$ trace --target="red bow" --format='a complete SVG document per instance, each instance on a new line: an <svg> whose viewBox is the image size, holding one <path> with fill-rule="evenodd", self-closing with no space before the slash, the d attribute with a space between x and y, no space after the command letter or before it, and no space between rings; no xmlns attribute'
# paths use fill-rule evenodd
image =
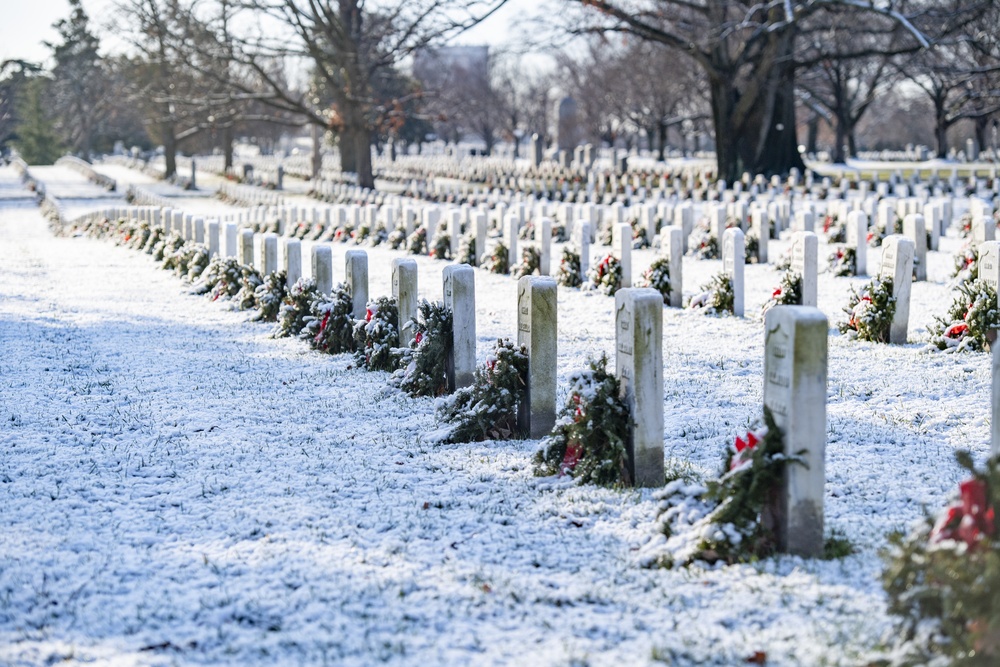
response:
<svg viewBox="0 0 1000 667"><path fill-rule="evenodd" d="M373 311L369 308L367 309L366 310L366 322L370 322L373 316Z"/></svg>
<svg viewBox="0 0 1000 667"><path fill-rule="evenodd" d="M993 537L997 534L996 520L994 508L988 505L987 487L984 481L979 479L971 479L960 484L960 499L949 506L934 526L930 538L931 543L947 540L961 540L971 548L977 546L982 536Z"/></svg>
<svg viewBox="0 0 1000 667"><path fill-rule="evenodd" d="M779 288L775 289L773 293L772 294L772 299L776 299L782 294L782 290L779 286Z"/></svg>
<svg viewBox="0 0 1000 667"><path fill-rule="evenodd" d="M737 453L731 458L730 470L740 467L749 461L756 446L760 441L758 435L752 431L748 431L745 440L738 436L735 438L734 447Z"/></svg>
<svg viewBox="0 0 1000 667"><path fill-rule="evenodd" d="M560 465L560 476L567 474L573 471L581 458L583 451L581 446L576 441L568 442L562 463Z"/></svg>
<svg viewBox="0 0 1000 667"><path fill-rule="evenodd" d="M944 337L953 339L963 337L968 331L968 325L964 323L957 323L950 326L944 331Z"/></svg>
<svg viewBox="0 0 1000 667"><path fill-rule="evenodd" d="M418 331L415 336L415 344L420 345L423 339L423 333Z"/></svg>

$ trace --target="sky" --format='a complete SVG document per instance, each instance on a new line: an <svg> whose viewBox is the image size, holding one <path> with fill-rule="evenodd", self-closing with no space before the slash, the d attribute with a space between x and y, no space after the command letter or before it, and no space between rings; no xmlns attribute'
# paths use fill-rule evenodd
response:
<svg viewBox="0 0 1000 667"><path fill-rule="evenodd" d="M44 45L44 41L55 41L57 34L51 25L70 14L68 0L0 0L0 62L9 59L22 59L38 62L48 58L50 50ZM516 19L523 18L526 11L537 7L538 3L530 0L509 0L508 4L482 24L462 36L456 42L464 44L486 44L497 45L511 36L510 24ZM109 26L113 21L114 0L82 0L83 6L90 17L97 33L105 44L113 44Z"/></svg>

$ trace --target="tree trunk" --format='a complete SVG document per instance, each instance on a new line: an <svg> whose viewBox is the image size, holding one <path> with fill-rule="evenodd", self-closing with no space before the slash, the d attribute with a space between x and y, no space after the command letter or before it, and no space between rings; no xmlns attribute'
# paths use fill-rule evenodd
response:
<svg viewBox="0 0 1000 667"><path fill-rule="evenodd" d="M371 135L370 131L367 127L361 126L356 128L353 133L353 141L355 157L355 162L358 186L370 189L374 189L374 182L371 157Z"/></svg>
<svg viewBox="0 0 1000 667"><path fill-rule="evenodd" d="M314 124L311 127L312 150L311 161L311 175L314 180L319 178L322 166L321 139L320 128Z"/></svg>
<svg viewBox="0 0 1000 667"><path fill-rule="evenodd" d="M662 121L657 124L658 148L658 157L659 161L665 161L666 156L668 125Z"/></svg>
<svg viewBox="0 0 1000 667"><path fill-rule="evenodd" d="M172 124L165 124L162 128L164 150L165 166L165 178L170 178L176 175L176 156L177 148L174 128Z"/></svg>
<svg viewBox="0 0 1000 667"><path fill-rule="evenodd" d="M233 168L233 129L231 124L227 123L223 128L223 136L222 136L224 160L224 168L227 172Z"/></svg>
<svg viewBox="0 0 1000 667"><path fill-rule="evenodd" d="M935 134L937 145L937 157L943 159L947 157L948 145L947 133L949 125L944 107L944 99L939 100L935 100Z"/></svg>
<svg viewBox="0 0 1000 667"><path fill-rule="evenodd" d="M357 173L356 154L353 133L346 127L339 132L338 141L340 149L340 155L341 171L347 173Z"/></svg>
<svg viewBox="0 0 1000 667"><path fill-rule="evenodd" d="M818 114L813 113L810 117L807 124L807 131L806 150L807 154L815 155L818 151L817 146L820 118Z"/></svg>
<svg viewBox="0 0 1000 667"><path fill-rule="evenodd" d="M710 84L711 102L715 135L717 167L717 177L729 183L733 183L740 179L742 168L738 147L739 140L733 127L733 120L732 116L736 93L732 81L719 76L710 76ZM685 154L687 153L686 136L685 137Z"/></svg>
<svg viewBox="0 0 1000 667"><path fill-rule="evenodd" d="M780 67L784 70L773 91L774 98L770 114L760 116L760 120L767 125L754 130L753 123L744 130L745 139L755 140L761 132L765 133L765 139L751 161L747 159L754 173L767 176L776 175L786 176L793 167L801 172L806 169L798 148L796 132L796 123L794 89L794 72L791 66ZM765 109L768 103L761 99L760 106Z"/></svg>
<svg viewBox="0 0 1000 667"><path fill-rule="evenodd" d="M974 119L974 133L976 141L980 151L987 151L989 144L987 140L987 129L990 123L990 116L979 116Z"/></svg>
<svg viewBox="0 0 1000 667"><path fill-rule="evenodd" d="M848 131L847 124L847 120L838 114L835 120L836 124L835 131L835 143L833 157L833 163L843 164L846 161L845 156L844 146L847 140Z"/></svg>

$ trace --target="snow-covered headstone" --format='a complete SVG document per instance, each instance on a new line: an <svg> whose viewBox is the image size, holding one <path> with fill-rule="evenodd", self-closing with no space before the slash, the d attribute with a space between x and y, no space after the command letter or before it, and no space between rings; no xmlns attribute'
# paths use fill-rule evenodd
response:
<svg viewBox="0 0 1000 667"><path fill-rule="evenodd" d="M207 238L210 260L219 257L220 253L220 222L217 220L210 220L207 224Z"/></svg>
<svg viewBox="0 0 1000 667"><path fill-rule="evenodd" d="M669 307L682 308L683 265L682 267L683 247L682 230L676 226L663 227L661 234L661 253L668 260L670 288Z"/></svg>
<svg viewBox="0 0 1000 667"><path fill-rule="evenodd" d="M734 297L733 302L734 316L743 317L744 311L744 277L745 255L745 241L743 231L737 228L730 228L724 233L722 245L723 271L730 278Z"/></svg>
<svg viewBox="0 0 1000 667"><path fill-rule="evenodd" d="M795 224L793 228L796 231L815 232L815 217L812 211L800 210L795 214Z"/></svg>
<svg viewBox="0 0 1000 667"><path fill-rule="evenodd" d="M450 240L450 252L452 257L456 256L458 252L462 233L462 211L459 209L451 209L448 214L448 229ZM428 242L432 241L429 238Z"/></svg>
<svg viewBox="0 0 1000 667"><path fill-rule="evenodd" d="M758 242L758 263L763 264L768 263L768 248L770 237L770 222L766 210L759 206L754 208L751 214L753 232L757 236Z"/></svg>
<svg viewBox="0 0 1000 667"><path fill-rule="evenodd" d="M978 255L978 278L990 286L995 290L1000 289L1000 241L988 241L977 245Z"/></svg>
<svg viewBox="0 0 1000 667"><path fill-rule="evenodd" d="M984 216L976 216L971 223L971 234L973 245L977 246L982 243L987 241L991 241L995 239L996 226L992 219Z"/></svg>
<svg viewBox="0 0 1000 667"><path fill-rule="evenodd" d="M903 223L903 235L914 242L914 281L927 281L927 237L924 217L918 214L910 213L905 216Z"/></svg>
<svg viewBox="0 0 1000 667"><path fill-rule="evenodd" d="M853 211L848 214L846 231L847 245L855 250L856 258L856 268L855 275L861 276L867 274L867 255L868 245L867 241L868 227L868 215L862 211Z"/></svg>
<svg viewBox="0 0 1000 667"><path fill-rule="evenodd" d="M632 245L632 227L627 223L621 223L616 225L613 231L613 245L614 251L620 261L621 271L621 276L620 287L631 287L632 283L631 255Z"/></svg>
<svg viewBox="0 0 1000 667"><path fill-rule="evenodd" d="M824 511L828 320L820 310L806 306L777 306L768 310L765 316L765 353L763 401L781 432L785 454L794 459L786 465L781 488L773 511L776 521L777 550L805 557L822 556L824 544Z"/></svg>
<svg viewBox="0 0 1000 667"><path fill-rule="evenodd" d="M231 222L225 224L225 257L238 257L238 224Z"/></svg>
<svg viewBox="0 0 1000 667"><path fill-rule="evenodd" d="M453 320L453 335L452 356L446 363L450 391L473 384L476 359L475 271L469 264L448 265L443 271L443 283L444 305L451 311Z"/></svg>
<svg viewBox="0 0 1000 667"><path fill-rule="evenodd" d="M525 276L518 279L518 324L517 345L526 347L528 355L528 380L518 417L519 428L531 438L541 438L550 432L555 422L557 362L557 286L554 279L546 277Z"/></svg>
<svg viewBox="0 0 1000 667"><path fill-rule="evenodd" d="M583 219L577 227L576 234L576 245L579 251L581 280L586 281L589 270L590 254L590 245L592 240L591 229L591 223Z"/></svg>
<svg viewBox="0 0 1000 667"><path fill-rule="evenodd" d="M278 268L278 235L274 233L268 233L263 235L260 245L260 249L259 262L257 266L263 276L276 272Z"/></svg>
<svg viewBox="0 0 1000 667"><path fill-rule="evenodd" d="M237 244L237 257L241 264L253 266L254 232L250 229L240 229Z"/></svg>
<svg viewBox="0 0 1000 667"><path fill-rule="evenodd" d="M818 239L815 233L808 231L800 231L794 233L792 240L791 255L791 271L801 276L802 284L802 305L816 307L817 303Z"/></svg>
<svg viewBox="0 0 1000 667"><path fill-rule="evenodd" d="M894 317L891 325L889 342L893 344L905 344L907 337L910 297L912 281L914 246L913 241L901 235L895 234L884 238L882 255L879 273L880 278L888 278L892 280L893 294L896 300Z"/></svg>
<svg viewBox="0 0 1000 667"><path fill-rule="evenodd" d="M323 244L317 244L312 247L312 270L313 278L316 283L317 291L321 294L326 296L331 295L333 284L332 250L329 245Z"/></svg>
<svg viewBox="0 0 1000 667"><path fill-rule="evenodd" d="M624 288L615 293L616 329L616 374L620 384L620 391L629 411L629 431L626 441L629 470L634 486L657 487L664 484L662 324L662 296L657 290L649 288Z"/></svg>
<svg viewBox="0 0 1000 667"><path fill-rule="evenodd" d="M366 314L368 299L368 259L367 252L363 250L348 250L345 255L346 272L345 270L347 288L352 298L352 311L354 319L364 319Z"/></svg>
<svg viewBox="0 0 1000 667"><path fill-rule="evenodd" d="M505 233L506 243L508 247L508 257L511 264L517 263L520 259L518 252L518 237L520 225L520 219L516 212L513 211L507 215L505 222Z"/></svg>
<svg viewBox="0 0 1000 667"><path fill-rule="evenodd" d="M301 241L297 239L284 239L282 249L282 263L286 272L286 284L289 288L294 285L302 277L302 264Z"/></svg>
<svg viewBox="0 0 1000 667"><path fill-rule="evenodd" d="M538 245L540 261L539 272L542 276L550 275L551 269L551 235L552 220L547 217L542 217L535 229L535 240Z"/></svg>
<svg viewBox="0 0 1000 667"><path fill-rule="evenodd" d="M480 263L480 258L485 254L488 232L488 219L486 214L482 212L473 213L473 220L476 232L474 265L478 266Z"/></svg>
<svg viewBox="0 0 1000 667"><path fill-rule="evenodd" d="M416 261L412 259L400 258L394 258L391 263L392 275L392 293L397 305L401 347L408 347L414 337L413 321L417 317L418 297L418 270Z"/></svg>

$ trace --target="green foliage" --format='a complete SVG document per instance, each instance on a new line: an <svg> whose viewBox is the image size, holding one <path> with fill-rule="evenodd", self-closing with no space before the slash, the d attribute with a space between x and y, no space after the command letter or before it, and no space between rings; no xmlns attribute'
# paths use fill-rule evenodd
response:
<svg viewBox="0 0 1000 667"><path fill-rule="evenodd" d="M301 331L300 336L308 340L312 348L330 354L340 354L354 351L353 326L353 301L349 291L344 284L338 284L328 299L319 294L311 301L308 313L303 319L305 325Z"/></svg>
<svg viewBox="0 0 1000 667"><path fill-rule="evenodd" d="M441 303L433 303L423 300L418 307L418 316L414 324L414 339L411 344L411 349L406 352L401 360L402 369L396 378L400 388L411 396L440 396L448 392L447 361L451 357L453 324L451 311Z"/></svg>
<svg viewBox="0 0 1000 667"><path fill-rule="evenodd" d="M826 215L823 222L823 233L827 235L827 244L846 243L847 240L846 227L839 219L839 215Z"/></svg>
<svg viewBox="0 0 1000 667"><path fill-rule="evenodd" d="M859 292L852 288L848 306L843 309L848 316L848 320L837 325L840 331L860 340L887 343L889 340L891 325L896 310L896 300L893 294L892 280L888 278L882 279L875 277Z"/></svg>
<svg viewBox="0 0 1000 667"><path fill-rule="evenodd" d="M590 362L588 369L571 375L569 396L551 432L542 442L542 448L534 455L534 471L537 476L571 475L577 483L592 483L606 486L627 485L632 483L628 468L625 439L629 429L629 415L627 407L620 397L620 385L615 375L608 372L606 354Z"/></svg>
<svg viewBox="0 0 1000 667"><path fill-rule="evenodd" d="M665 257L658 257L643 273L639 283L641 287L653 288L657 290L661 293L664 303L669 303L671 289L669 259Z"/></svg>
<svg viewBox="0 0 1000 667"><path fill-rule="evenodd" d="M522 262L512 267L512 273L515 278L532 275L540 272L540 265L541 257L539 249L533 245L527 245L522 250Z"/></svg>
<svg viewBox="0 0 1000 667"><path fill-rule="evenodd" d="M158 252L154 252L154 259L158 260L162 260L161 267L166 270L176 271L183 256L183 248L186 242L180 234L176 232L171 232L164 242L162 249Z"/></svg>
<svg viewBox="0 0 1000 667"><path fill-rule="evenodd" d="M608 254L590 270L588 277L590 282L590 286L603 292L608 295L614 295L618 289L626 286L622 284L622 269L620 261L613 254Z"/></svg>
<svg viewBox="0 0 1000 667"><path fill-rule="evenodd" d="M501 241L497 241L491 254L483 260L482 267L489 272L506 275L510 271L509 256L509 248Z"/></svg>
<svg viewBox="0 0 1000 667"><path fill-rule="evenodd" d="M785 455L781 432L775 423L771 412L765 407L764 414L765 429L748 432L746 439L737 438L734 446L726 448L722 469L718 477L703 484L691 484L682 479L672 482L656 495L661 502L658 520L659 528L668 539L678 535L681 547L658 558L655 564L666 567L689 564L695 561L735 563L752 561L773 554L777 546L776 532L777 512L785 466L790 463L802 463L798 459Z"/></svg>
<svg viewBox="0 0 1000 667"><path fill-rule="evenodd" d="M473 232L472 234L467 234L461 238L456 261L461 264L462 263L475 267L477 258L476 236Z"/></svg>
<svg viewBox="0 0 1000 667"><path fill-rule="evenodd" d="M731 277L723 271L714 276L709 283L701 287L702 292L692 298L688 305L689 308L704 308L706 313L711 314L734 313L735 296L733 290Z"/></svg>
<svg viewBox="0 0 1000 667"><path fill-rule="evenodd" d="M388 235L387 243L391 250L399 250L406 242L406 237L405 230L401 228L397 228Z"/></svg>
<svg viewBox="0 0 1000 667"><path fill-rule="evenodd" d="M189 283L197 280L206 269L210 261L210 252L207 246L203 244L193 243L187 245L183 263L186 267L186 271L183 275Z"/></svg>
<svg viewBox="0 0 1000 667"><path fill-rule="evenodd" d="M746 263L758 263L760 258L759 255L759 237L755 234L749 234L745 236L744 259Z"/></svg>
<svg viewBox="0 0 1000 667"><path fill-rule="evenodd" d="M14 144L22 158L30 165L48 165L53 163L64 153L55 129L50 107L47 100L50 83L47 79L36 77L31 79L23 86L17 99L17 114L19 121L16 130L17 139Z"/></svg>
<svg viewBox="0 0 1000 667"><path fill-rule="evenodd" d="M393 354L393 349L399 346L399 321L398 308L395 300L389 297L380 297L367 303L366 318L355 323L354 332L354 344L356 357L366 370L374 370L391 371L395 369L396 359Z"/></svg>
<svg viewBox="0 0 1000 667"><path fill-rule="evenodd" d="M200 282L194 291L200 294L209 293L213 301L222 298L228 299L236 296L241 288L242 269L238 261L234 258L225 258L217 257L211 261L201 276Z"/></svg>
<svg viewBox="0 0 1000 667"><path fill-rule="evenodd" d="M782 305L802 305L802 276L796 272L786 271L782 276L779 286L773 292L771 297L764 305L762 310L765 314L771 307Z"/></svg>
<svg viewBox="0 0 1000 667"><path fill-rule="evenodd" d="M507 439L519 436L517 428L518 411L527 383L528 357L525 347L516 347L510 340L498 340L493 354L475 372L473 385L459 389L452 395L441 400L436 410L438 418L449 425L447 436L441 441L450 442L462 442Z"/></svg>
<svg viewBox="0 0 1000 667"><path fill-rule="evenodd" d="M557 273L557 281L559 285L570 287L579 287L583 282L581 274L581 259L580 254L565 246Z"/></svg>
<svg viewBox="0 0 1000 667"><path fill-rule="evenodd" d="M831 273L837 277L853 276L857 274L857 256L855 248L844 246L838 246L834 252L829 256L828 261Z"/></svg>
<svg viewBox="0 0 1000 667"><path fill-rule="evenodd" d="M948 656L950 665L983 666L1000 664L1000 524L997 520L996 508L1000 507L1000 457L992 457L981 471L976 468L968 452L960 451L957 455L959 463L971 473L971 478L961 484L958 496L933 523L930 518L907 535L897 534L890 537L888 549L882 554L886 565L881 580L889 599L889 611L901 617L902 634L906 642L906 665L924 665L933 656Z"/></svg>
<svg viewBox="0 0 1000 667"><path fill-rule="evenodd" d="M429 256L436 259L445 260L451 259L451 241L446 229L441 229L435 234Z"/></svg>
<svg viewBox="0 0 1000 667"><path fill-rule="evenodd" d="M255 321L276 322L283 302L288 292L287 287L287 272L282 270L265 275L262 283L255 291L255 307L257 311L253 318Z"/></svg>
<svg viewBox="0 0 1000 667"><path fill-rule="evenodd" d="M413 232L408 241L408 253L417 255L426 254L427 250L427 229L421 225Z"/></svg>
<svg viewBox="0 0 1000 667"><path fill-rule="evenodd" d="M263 277L253 266L245 264L241 266L241 282L240 289L234 299L235 306L240 310L248 310L254 308L256 304L256 300L255 295L257 288L263 284Z"/></svg>
<svg viewBox="0 0 1000 667"><path fill-rule="evenodd" d="M690 252L695 255L698 259L721 259L721 252L719 240L712 234L706 230L702 230L693 248Z"/></svg>
<svg viewBox="0 0 1000 667"><path fill-rule="evenodd" d="M990 285L980 280L958 284L953 302L945 318L935 317L935 323L929 327L932 344L941 350L952 349L956 351L971 350L988 351L996 339L997 331L1000 326L1000 311L997 306L997 293Z"/></svg>
<svg viewBox="0 0 1000 667"><path fill-rule="evenodd" d="M954 266L951 276L963 282L968 282L978 280L978 252L972 247L971 243L965 243L956 254L954 260Z"/></svg>

